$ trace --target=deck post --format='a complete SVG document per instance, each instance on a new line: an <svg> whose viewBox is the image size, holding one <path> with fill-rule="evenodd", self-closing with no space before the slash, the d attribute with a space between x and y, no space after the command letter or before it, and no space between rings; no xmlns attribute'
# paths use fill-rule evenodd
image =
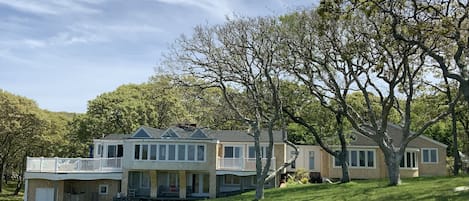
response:
<svg viewBox="0 0 469 201"><path fill-rule="evenodd" d="M156 198L158 194L157 190L158 186L157 181L157 171L155 170L150 170L150 187L151 187L150 191L150 195L152 198Z"/></svg>
<svg viewBox="0 0 469 201"><path fill-rule="evenodd" d="M186 171L184 170L180 170L179 173L179 198L185 199L186 197L186 189L187 191L186 187L187 185L186 178Z"/></svg>

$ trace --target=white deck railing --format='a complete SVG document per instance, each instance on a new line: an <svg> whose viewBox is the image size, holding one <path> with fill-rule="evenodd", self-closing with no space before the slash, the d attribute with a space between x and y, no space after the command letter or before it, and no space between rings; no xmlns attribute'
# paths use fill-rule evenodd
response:
<svg viewBox="0 0 469 201"><path fill-rule="evenodd" d="M121 158L60 158L28 157L27 160L27 172L37 172L60 173L68 173L91 172L122 172L122 163Z"/></svg>
<svg viewBox="0 0 469 201"><path fill-rule="evenodd" d="M217 160L217 169L222 170L238 170L251 171L255 171L256 169L256 160L253 158L222 158L218 157ZM276 167L276 162L275 158L272 158L271 163L270 169L275 171ZM263 157L262 161L262 165L264 166L267 159Z"/></svg>

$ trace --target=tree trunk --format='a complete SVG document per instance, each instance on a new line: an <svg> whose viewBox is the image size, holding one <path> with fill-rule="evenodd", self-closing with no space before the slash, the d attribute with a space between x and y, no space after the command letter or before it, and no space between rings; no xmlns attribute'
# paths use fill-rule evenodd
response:
<svg viewBox="0 0 469 201"><path fill-rule="evenodd" d="M264 199L264 179L262 178L258 178L257 181L256 191L255 196L255 200L260 200Z"/></svg>
<svg viewBox="0 0 469 201"><path fill-rule="evenodd" d="M341 146L341 150L339 158L341 164L342 170L342 174L341 183L346 183L350 182L349 170L348 168L347 149L347 143L345 139L344 132L343 112L344 111L340 110L336 113L337 132L340 142Z"/></svg>
<svg viewBox="0 0 469 201"><path fill-rule="evenodd" d="M255 152L256 160L256 173L257 183L256 187L255 200L262 200L264 197L264 182L262 160L260 148L260 131L257 126L253 129L254 131L254 142L256 153Z"/></svg>
<svg viewBox="0 0 469 201"><path fill-rule="evenodd" d="M3 160L1 164L0 162L0 193L2 192L3 184L3 177L5 170L4 172L5 168L5 163Z"/></svg>
<svg viewBox="0 0 469 201"><path fill-rule="evenodd" d="M351 181L350 179L348 165L347 155L346 153L348 152L341 151L343 152L339 153L339 158L341 165L342 170L342 174L341 183L347 183Z"/></svg>
<svg viewBox="0 0 469 201"><path fill-rule="evenodd" d="M458 149L458 144L457 127L456 123L457 119L455 112L454 107L451 108L452 122L452 126L453 144L453 150L454 162L453 173L454 175L458 175L461 168L461 161Z"/></svg>
<svg viewBox="0 0 469 201"><path fill-rule="evenodd" d="M385 158L388 171L389 185L390 186L395 186L401 184L400 175L400 161L402 157L400 153L397 151L388 150L388 154L385 154ZM387 151L382 150L385 152Z"/></svg>

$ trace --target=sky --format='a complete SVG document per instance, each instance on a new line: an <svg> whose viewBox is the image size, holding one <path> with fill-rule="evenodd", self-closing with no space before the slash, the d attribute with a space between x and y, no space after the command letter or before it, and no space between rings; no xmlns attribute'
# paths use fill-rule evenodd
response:
<svg viewBox="0 0 469 201"><path fill-rule="evenodd" d="M109 92L124 84L146 82L151 76L156 74L155 67L161 67L162 56L168 48L181 34L190 35L196 25L210 25L223 23L227 16L256 16L279 15L298 9L314 6L316 0L131 0L0 0L0 89L35 100L41 108L56 112L61 111L82 113L86 111L88 101L105 92Z"/></svg>

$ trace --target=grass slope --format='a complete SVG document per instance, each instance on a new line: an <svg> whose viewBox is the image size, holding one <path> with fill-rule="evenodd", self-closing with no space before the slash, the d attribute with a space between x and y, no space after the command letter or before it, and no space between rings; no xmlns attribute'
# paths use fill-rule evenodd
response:
<svg viewBox="0 0 469 201"><path fill-rule="evenodd" d="M15 189L16 185L16 183L10 182L6 185L3 185L3 188L1 193L0 194L0 201L19 201L23 200L23 194L21 191L18 196L14 196L12 195Z"/></svg>
<svg viewBox="0 0 469 201"><path fill-rule="evenodd" d="M346 184L319 184L291 185L285 188L267 189L265 193L265 200L290 200L301 201L306 200L347 201L398 200L411 200L415 201L434 200L442 201L449 200L469 200L469 191L455 192L454 188L460 186L469 186L469 177L464 177L434 177L420 178L404 179L402 185L398 186L387 186L387 180L376 180L356 181ZM217 201L253 200L254 196L254 191L235 196L215 199Z"/></svg>

